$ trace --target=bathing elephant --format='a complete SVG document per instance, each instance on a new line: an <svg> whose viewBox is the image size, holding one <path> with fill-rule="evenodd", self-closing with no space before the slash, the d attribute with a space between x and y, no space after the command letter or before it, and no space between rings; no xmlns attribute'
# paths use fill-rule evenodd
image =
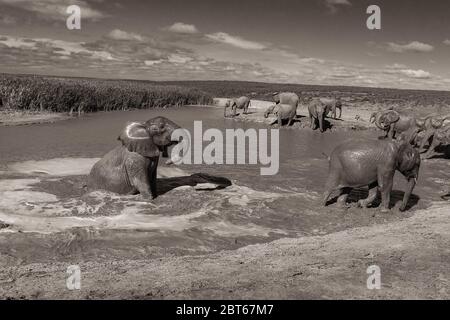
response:
<svg viewBox="0 0 450 320"><path fill-rule="evenodd" d="M339 109L339 114L338 118L340 119L342 115L342 103L340 99L341 98L319 98L320 101L330 109L332 116L334 119L338 119L336 117L336 110Z"/></svg>
<svg viewBox="0 0 450 320"><path fill-rule="evenodd" d="M283 121L287 120L287 124L288 126L292 125L297 113L296 114L297 109L296 107L288 104L284 104L280 103L279 104L275 104L271 106L265 111L264 116L266 118L268 118L269 114L275 114L277 119L273 122L270 124L278 123L279 127L283 125Z"/></svg>
<svg viewBox="0 0 450 320"><path fill-rule="evenodd" d="M403 197L403 201L400 207L401 211L405 210L407 203L416 183L419 172L421 159L418 151L410 145L409 141L398 141L390 139L369 141L363 140L349 140L337 146L332 152L329 158L329 173L323 199L323 204L326 205L329 197L335 191L339 191L338 205L344 206L347 198L352 188L357 188L365 186L369 186L369 194L367 198L358 201L358 206L365 207L370 206L376 198L379 190L382 198L382 211L389 211L390 195L393 184L394 174L396 170L400 171L408 181L408 185Z"/></svg>
<svg viewBox="0 0 450 320"><path fill-rule="evenodd" d="M397 133L399 134L408 130L408 129L416 127L416 118L412 115L401 113L391 109L388 110L376 112L372 114L369 120L371 123L375 123L377 127L385 132L385 137L394 138Z"/></svg>
<svg viewBox="0 0 450 320"><path fill-rule="evenodd" d="M170 120L164 117L158 117L150 119L146 122L128 122L118 138L122 144L109 152L93 166L88 177L88 187L90 190L99 189L107 190L121 194L134 194L139 193L144 196L154 198L157 196L156 183L158 160L161 153L164 157L168 157L167 147L179 141L172 141L171 136L174 130L181 128Z"/></svg>
<svg viewBox="0 0 450 320"><path fill-rule="evenodd" d="M227 117L227 108L231 108L233 117L236 116L236 110L239 109L243 109L243 113L246 114L248 113L248 109L250 104L250 98L249 98L245 96L242 96L238 98L229 99L226 103L224 109L224 117Z"/></svg>
<svg viewBox="0 0 450 320"><path fill-rule="evenodd" d="M437 154L436 149L437 147L446 145L450 145L450 125L447 125L436 130L433 135L432 139L427 151L422 156L423 159L428 159L432 157ZM424 138L425 139L427 138L427 134ZM422 142L424 141L423 139Z"/></svg>
<svg viewBox="0 0 450 320"><path fill-rule="evenodd" d="M309 101L308 106L308 112L310 120L310 125L313 130L317 129L317 123L318 123L320 131L324 133L324 120L325 118L331 110L331 106L326 104L322 103L319 98L314 98Z"/></svg>

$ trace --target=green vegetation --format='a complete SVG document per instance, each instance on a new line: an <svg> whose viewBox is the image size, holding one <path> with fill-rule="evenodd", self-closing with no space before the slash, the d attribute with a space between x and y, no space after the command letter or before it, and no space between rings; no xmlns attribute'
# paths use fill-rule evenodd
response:
<svg viewBox="0 0 450 320"><path fill-rule="evenodd" d="M198 104L212 104L212 97L205 93L195 89L173 85L161 85L153 82L139 81L87 79L27 76L0 75L0 108L5 110L65 112L89 112L153 108L163 108L171 106L178 106Z"/></svg>

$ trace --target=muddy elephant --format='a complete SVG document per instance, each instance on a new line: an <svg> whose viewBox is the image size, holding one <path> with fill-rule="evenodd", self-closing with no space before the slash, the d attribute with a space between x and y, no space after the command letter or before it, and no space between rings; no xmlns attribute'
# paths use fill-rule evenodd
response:
<svg viewBox="0 0 450 320"><path fill-rule="evenodd" d="M279 103L281 104L275 104L271 106L265 111L264 116L266 118L268 118L269 114L273 114L276 116L276 120L270 124L272 125L276 123L280 126L282 126L284 121L286 121L288 126L292 125L296 117L297 113L296 114L297 108L291 105L287 104L283 104Z"/></svg>
<svg viewBox="0 0 450 320"><path fill-rule="evenodd" d="M248 109L250 105L250 98L249 98L245 96L242 96L238 98L229 99L226 103L224 109L224 117L227 117L227 108L231 108L233 118L234 117L236 116L236 110L239 109L243 109L243 114L247 114L248 113Z"/></svg>
<svg viewBox="0 0 450 320"><path fill-rule="evenodd" d="M431 142L427 150L422 156L423 159L429 159L436 155L437 153L436 148L440 147L441 146L450 145L450 125L443 127L436 130L433 135L432 138ZM423 139L424 139L428 138L426 134Z"/></svg>
<svg viewBox="0 0 450 320"><path fill-rule="evenodd" d="M272 105L265 111L264 116L266 118L271 114L275 114L277 117L277 121L279 126L282 126L282 123L278 121L281 116L281 121L288 119L288 125L292 125L293 122L296 117L297 113L297 109L300 100L298 94L291 92L274 92L272 95L273 100L275 103L275 105ZM275 122L271 123L274 124Z"/></svg>
<svg viewBox="0 0 450 320"><path fill-rule="evenodd" d="M374 122L377 127L385 132L385 137L394 138L396 134L399 134L408 130L412 128L416 127L416 120L415 116L404 113L399 112L391 109L388 110L376 112L372 114L369 120L372 124Z"/></svg>
<svg viewBox="0 0 450 320"><path fill-rule="evenodd" d="M171 145L175 144L180 141L172 141L171 138L173 132L181 127L165 117L157 117L151 119L146 122L128 122L120 134L118 138L122 144L109 152L93 166L88 177L88 189L92 190L99 189L107 190L120 194L135 194L139 193L145 197L150 197L155 198L157 194L156 186L157 168L160 154L168 158L167 148Z"/></svg>
<svg viewBox="0 0 450 320"><path fill-rule="evenodd" d="M419 152L423 153L430 149L425 147L428 143L430 147L431 146L433 138L438 130L442 129L450 125L450 115L443 116L439 115L430 115L416 124L421 126L421 129L425 132L422 140L419 146Z"/></svg>
<svg viewBox="0 0 450 320"><path fill-rule="evenodd" d="M339 109L339 114L338 118L340 119L342 115L342 103L340 99L341 98L319 98L320 101L329 108L331 112L332 118L337 119L336 114L337 109Z"/></svg>
<svg viewBox="0 0 450 320"><path fill-rule="evenodd" d="M324 120L325 118L331 110L331 106L326 104L322 103L319 98L314 98L309 101L308 106L308 111L310 122L310 127L314 130L316 130L318 125L321 132L324 132Z"/></svg>
<svg viewBox="0 0 450 320"><path fill-rule="evenodd" d="M368 141L364 140L349 140L337 146L332 152L329 158L329 173L323 198L323 204L326 205L331 194L339 190L338 205L345 206L348 195L352 188L357 188L365 186L369 186L369 194L367 198L358 201L358 205L362 207L369 207L377 197L378 189L381 193L382 203L382 211L389 211L390 195L392 190L394 174L396 170L400 171L408 181L408 183L400 209L402 212L406 208L408 201L417 181L421 161L419 152L407 141L398 141L390 139Z"/></svg>

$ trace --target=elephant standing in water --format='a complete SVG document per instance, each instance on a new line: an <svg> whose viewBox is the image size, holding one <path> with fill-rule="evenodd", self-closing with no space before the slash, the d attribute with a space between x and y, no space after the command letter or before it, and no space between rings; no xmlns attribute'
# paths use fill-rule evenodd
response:
<svg viewBox="0 0 450 320"><path fill-rule="evenodd" d="M275 114L277 117L277 121L279 126L283 126L282 121L284 120L288 120L288 125L292 125L297 114L297 109L299 102L299 98L297 94L290 92L276 92L272 94L275 104L271 106L265 111L264 116L266 118L268 118L269 114ZM274 121L272 124L276 123Z"/></svg>
<svg viewBox="0 0 450 320"><path fill-rule="evenodd" d="M317 129L317 122L318 124L321 132L324 132L324 120L327 115L331 110L331 106L326 104L322 103L319 98L314 98L309 101L308 106L308 112L310 120L310 125L313 130Z"/></svg>
<svg viewBox="0 0 450 320"><path fill-rule="evenodd" d="M435 115L431 115L423 120L422 130L425 130L424 136L419 146L419 150L422 154L427 151L426 144L429 143L428 151L430 150L437 132L441 132L441 136L446 134L442 134L443 130L445 131L450 124L447 120L450 120L450 115L445 116Z"/></svg>
<svg viewBox="0 0 450 320"><path fill-rule="evenodd" d="M109 152L92 167L88 179L88 189L101 189L110 191L121 194L133 194L140 193L142 196L155 198L157 194L156 186L157 168L160 154L162 153L164 157L168 157L167 149L170 145L175 144L180 141L172 141L171 136L174 131L180 127L170 120L164 117L158 117L150 119L146 122L129 122L121 133L118 138L122 144Z"/></svg>
<svg viewBox="0 0 450 320"><path fill-rule="evenodd" d="M337 98L319 98L319 99L326 107L330 109L332 116L335 119L337 119L336 114L336 110L339 109L339 114L338 118L341 119L342 113L342 103L339 97Z"/></svg>
<svg viewBox="0 0 450 320"><path fill-rule="evenodd" d="M224 117L227 117L227 108L231 108L232 112L232 116L235 117L236 115L236 110L239 109L243 109L243 114L247 114L250 103L250 98L249 98L245 96L242 96L238 98L229 99L226 103L224 109Z"/></svg>
<svg viewBox="0 0 450 320"><path fill-rule="evenodd" d="M385 137L394 138L397 133L401 133L406 131L412 128L416 127L416 119L414 116L403 113L400 113L392 109L388 109L388 110L376 112L372 113L372 114L369 120L371 123L375 123L377 127L385 132Z"/></svg>
<svg viewBox="0 0 450 320"><path fill-rule="evenodd" d="M382 211L389 211L390 195L393 184L394 173L397 169L405 176L408 181L407 189L404 194L403 201L400 207L401 211L405 210L410 196L415 186L418 177L420 166L420 155L418 151L412 147L409 141L399 141L388 139L371 141L361 140L350 140L343 143L336 147L331 154L329 160L329 173L326 185L326 189L323 199L323 204L326 205L329 197L335 191L339 191L338 205L344 206L351 189L365 186L369 186L369 194L367 198L358 201L358 206L365 207L371 205L376 198L379 190L381 191L382 201Z"/></svg>

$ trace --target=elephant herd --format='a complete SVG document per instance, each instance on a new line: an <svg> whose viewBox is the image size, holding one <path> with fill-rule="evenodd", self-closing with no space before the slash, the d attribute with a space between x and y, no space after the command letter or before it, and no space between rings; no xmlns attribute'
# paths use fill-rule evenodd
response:
<svg viewBox="0 0 450 320"><path fill-rule="evenodd" d="M385 137L393 139L397 136L403 136L405 139L410 140L412 145L416 146L424 159L428 159L436 155L436 149L441 146L450 144L450 114L446 115L433 114L420 118L413 115L398 112L391 109L375 112L370 116L370 122L374 123L377 127L385 132Z"/></svg>
<svg viewBox="0 0 450 320"><path fill-rule="evenodd" d="M431 157L439 145L450 144L450 116L431 115L424 118L419 118L389 109L373 113L369 120L385 132L385 136L373 141L355 139L347 140L336 146L328 158L329 162L329 171L321 204L326 206L333 194L337 200L337 205L345 207L347 198L352 189L368 186L369 190L367 198L358 201L358 206L365 207L371 206L380 192L382 212L389 210L390 196L392 190L394 174L398 170L408 181L400 209L405 210L418 178L421 161L421 152L423 158ZM144 122L128 122L118 137L121 144L109 152L93 166L88 178L88 189L102 189L122 194L140 194L145 197L155 198L157 194L156 177L159 156L168 157L168 147L181 142L172 140L172 133L180 126L165 117L157 117ZM265 118L274 113L279 126L286 124L290 126L296 117L299 100L298 94L287 92L273 94L274 103L264 113ZM313 130L319 127L320 131L324 131L324 118L331 112L335 118L338 108L340 118L342 113L342 104L339 99L325 99L313 98L307 100L310 125ZM236 99L230 99L225 107L225 117L227 108L231 108L235 117L237 109L243 109L246 114L251 101L246 96Z"/></svg>
<svg viewBox="0 0 450 320"><path fill-rule="evenodd" d="M276 123L280 126L284 124L291 126L294 122L297 116L297 111L300 101L299 97L296 93L288 92L275 92L273 95L274 104L268 107L264 113L264 117L268 118L271 114L275 115L275 120L270 124L272 125ZM305 100L307 104L308 113L310 121L310 127L315 131L318 127L322 133L325 129L324 124L324 120L330 112L333 118L336 118L336 112L339 108L339 119L342 115L342 101L338 98L307 98ZM228 117L227 109L231 107L232 115L235 118L237 109L243 109L243 114L247 114L250 103L250 99L244 96L234 99L228 99L225 104L224 111L224 117Z"/></svg>

